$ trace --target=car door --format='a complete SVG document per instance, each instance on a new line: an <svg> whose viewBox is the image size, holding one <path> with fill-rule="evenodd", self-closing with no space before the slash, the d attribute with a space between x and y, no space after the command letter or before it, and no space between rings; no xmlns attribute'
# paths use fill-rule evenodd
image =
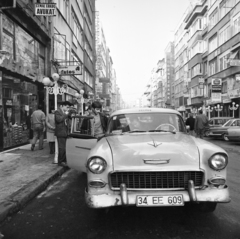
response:
<svg viewBox="0 0 240 239"><path fill-rule="evenodd" d="M93 117L80 116L76 116L72 118L71 129L67 142L66 147L66 153L68 166L73 169L83 172L86 172L86 163L90 150L95 146L97 142L97 138L96 138L92 136L93 128Z"/></svg>

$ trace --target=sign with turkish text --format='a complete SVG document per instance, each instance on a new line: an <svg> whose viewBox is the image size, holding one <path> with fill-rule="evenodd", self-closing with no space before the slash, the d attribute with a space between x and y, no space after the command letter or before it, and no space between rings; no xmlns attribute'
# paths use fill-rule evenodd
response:
<svg viewBox="0 0 240 239"><path fill-rule="evenodd" d="M231 98L236 98L240 97L240 89L235 89L233 90L229 90L228 93L230 98L233 99Z"/></svg>
<svg viewBox="0 0 240 239"><path fill-rule="evenodd" d="M212 92L211 99L212 102L221 102L221 95L222 95L220 91L220 93Z"/></svg>
<svg viewBox="0 0 240 239"><path fill-rule="evenodd" d="M217 79L212 79L212 92L219 93L221 93L222 87L222 79L221 79L215 78Z"/></svg>
<svg viewBox="0 0 240 239"><path fill-rule="evenodd" d="M229 65L232 66L240 66L240 59L232 59L229 61Z"/></svg>
<svg viewBox="0 0 240 239"><path fill-rule="evenodd" d="M59 68L59 73L61 76L66 75L82 75L82 66L78 65L73 65L71 66L66 66Z"/></svg>
<svg viewBox="0 0 240 239"><path fill-rule="evenodd" d="M56 4L54 3L36 3L35 6L35 15L38 16L56 16Z"/></svg>

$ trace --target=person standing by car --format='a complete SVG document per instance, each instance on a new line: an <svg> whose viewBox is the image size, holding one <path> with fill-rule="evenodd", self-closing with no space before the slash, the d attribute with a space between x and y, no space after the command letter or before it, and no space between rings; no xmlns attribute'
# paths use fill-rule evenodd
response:
<svg viewBox="0 0 240 239"><path fill-rule="evenodd" d="M58 165L65 167L67 167L66 150L66 142L68 134L68 129L69 123L68 125L69 112L69 108L71 105L71 103L67 101L66 101L58 103L60 104L58 110L55 111L55 136L57 137L58 143L58 148L59 152L58 159Z"/></svg>
<svg viewBox="0 0 240 239"><path fill-rule="evenodd" d="M193 136L194 136L194 130L195 122L195 118L193 118L193 114L191 113L190 112L189 116L186 121L186 126L189 126L189 134Z"/></svg>
<svg viewBox="0 0 240 239"><path fill-rule="evenodd" d="M39 150L42 150L43 148L43 141L45 129L45 118L46 118L45 114L42 110L42 105L39 105L37 110L34 111L31 116L31 125L33 132L33 137L32 141L31 150L33 151L35 147L35 145L38 139L39 139Z"/></svg>
<svg viewBox="0 0 240 239"><path fill-rule="evenodd" d="M107 127L108 118L102 113L101 112L102 106L100 102L96 101L92 103L92 110L93 114L92 115L94 118L93 123L94 135L97 139L98 138L104 135L106 131Z"/></svg>
<svg viewBox="0 0 240 239"><path fill-rule="evenodd" d="M208 119L206 115L204 114L203 114L202 110L199 110L199 115L196 116L195 123L195 127L194 127L195 129L196 135L197 133L196 137L203 138L204 134L204 131L206 127L208 124Z"/></svg>

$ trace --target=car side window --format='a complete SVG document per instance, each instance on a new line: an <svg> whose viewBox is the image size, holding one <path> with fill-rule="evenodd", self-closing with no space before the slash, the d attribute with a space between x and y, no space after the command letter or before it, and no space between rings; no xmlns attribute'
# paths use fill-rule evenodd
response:
<svg viewBox="0 0 240 239"><path fill-rule="evenodd" d="M94 119L84 118L75 118L73 127L72 127L71 131L72 133L76 133L86 135L92 135L93 126L92 121Z"/></svg>

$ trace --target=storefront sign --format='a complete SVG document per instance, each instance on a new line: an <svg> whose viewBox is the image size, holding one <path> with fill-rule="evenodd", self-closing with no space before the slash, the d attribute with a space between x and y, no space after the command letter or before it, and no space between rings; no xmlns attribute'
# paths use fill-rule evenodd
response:
<svg viewBox="0 0 240 239"><path fill-rule="evenodd" d="M36 4L35 5L35 15L38 16L56 16L56 4L54 3L38 3Z"/></svg>
<svg viewBox="0 0 240 239"><path fill-rule="evenodd" d="M21 60L17 61L19 62L14 61L14 60L11 55L11 57L9 58L5 58L1 60L0 58L0 66L5 68L13 72L15 72L25 76L35 81L39 79L40 79L39 69L33 67L25 66L23 61Z"/></svg>
<svg viewBox="0 0 240 239"><path fill-rule="evenodd" d="M99 82L104 83L110 83L110 78L99 78Z"/></svg>
<svg viewBox="0 0 240 239"><path fill-rule="evenodd" d="M211 101L215 103L217 102L221 102L221 94L222 96L221 92L219 93L212 92L211 97Z"/></svg>
<svg viewBox="0 0 240 239"><path fill-rule="evenodd" d="M59 69L59 72L61 76L68 75L82 75L82 66L76 65L72 66L68 66L62 67Z"/></svg>
<svg viewBox="0 0 240 239"><path fill-rule="evenodd" d="M240 74L236 74L235 76L236 80L236 82L239 82L240 80Z"/></svg>
<svg viewBox="0 0 240 239"><path fill-rule="evenodd" d="M212 79L212 92L216 92L217 93L221 92L222 88L222 79L217 79L219 78L215 79Z"/></svg>
<svg viewBox="0 0 240 239"><path fill-rule="evenodd" d="M223 94L222 95L222 103L231 103L231 99L227 93Z"/></svg>
<svg viewBox="0 0 240 239"><path fill-rule="evenodd" d="M231 59L229 62L230 66L240 66L240 60L238 59Z"/></svg>
<svg viewBox="0 0 240 239"><path fill-rule="evenodd" d="M5 100L5 105L8 106L12 106L13 104L13 100L12 99L9 99Z"/></svg>
<svg viewBox="0 0 240 239"><path fill-rule="evenodd" d="M230 91L228 93L230 98L233 99L231 98L236 98L240 97L240 89L236 89L232 90L228 90Z"/></svg>

